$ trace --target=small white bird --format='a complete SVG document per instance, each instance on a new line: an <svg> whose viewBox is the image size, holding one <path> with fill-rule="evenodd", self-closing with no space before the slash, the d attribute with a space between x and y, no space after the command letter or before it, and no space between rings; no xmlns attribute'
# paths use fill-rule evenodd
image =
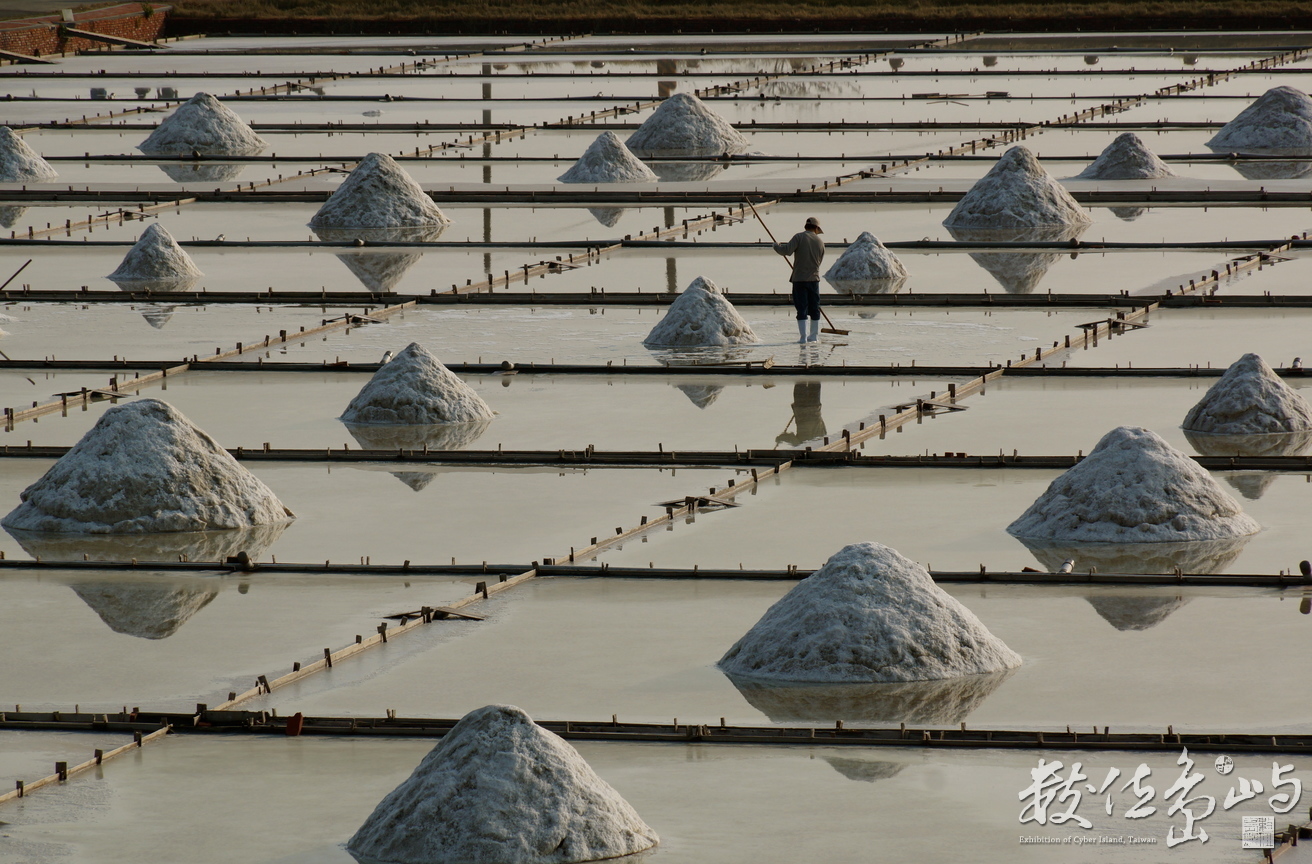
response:
<svg viewBox="0 0 1312 864"><path fill-rule="evenodd" d="M1301 357L1296 357L1292 362L1291 369L1300 370L1303 368Z"/></svg>
<svg viewBox="0 0 1312 864"><path fill-rule="evenodd" d="M1068 574L1072 572L1075 563L1074 559L1067 559L1062 565L1058 572L1064 574Z"/></svg>
<svg viewBox="0 0 1312 864"><path fill-rule="evenodd" d="M393 357L393 353L391 350L387 350L383 356L380 362L381 365L384 365L390 362Z"/></svg>
<svg viewBox="0 0 1312 864"><path fill-rule="evenodd" d="M224 242L226 238L226 234L221 234L216 237L216 242Z"/></svg>

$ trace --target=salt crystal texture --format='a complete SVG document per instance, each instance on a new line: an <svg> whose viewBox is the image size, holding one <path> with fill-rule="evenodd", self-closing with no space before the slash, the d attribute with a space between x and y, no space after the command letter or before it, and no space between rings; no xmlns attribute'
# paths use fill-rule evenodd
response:
<svg viewBox="0 0 1312 864"><path fill-rule="evenodd" d="M1021 658L987 630L974 614L936 584L924 568L877 542L848 545L771 607L753 627L725 654L718 665L729 675L756 679L837 683L922 681L996 672L1020 666Z"/></svg>
<svg viewBox="0 0 1312 864"><path fill-rule="evenodd" d="M838 291L857 294L876 293L895 293L907 277L907 270L900 260L869 232L862 232L854 243L850 244L825 273L824 278Z"/></svg>
<svg viewBox="0 0 1312 864"><path fill-rule="evenodd" d="M265 485L171 405L155 399L142 399L107 409L91 430L20 496L22 503L0 522L7 529L88 534L133 534L222 530L289 521L294 516Z"/></svg>
<svg viewBox="0 0 1312 864"><path fill-rule="evenodd" d="M1284 382L1258 354L1247 353L1230 366L1198 403L1191 408L1182 425L1185 430L1222 435L1252 435L1306 432L1312 429L1312 405L1296 390Z"/></svg>
<svg viewBox="0 0 1312 864"><path fill-rule="evenodd" d="M0 126L0 182L38 182L51 180L58 177L57 172L19 136L6 126Z"/></svg>
<svg viewBox="0 0 1312 864"><path fill-rule="evenodd" d="M150 224L126 255L116 270L107 277L119 284L142 282L151 283L151 287L165 287L172 283L190 283L204 275L190 257L176 242L170 233L159 222Z"/></svg>
<svg viewBox="0 0 1312 864"><path fill-rule="evenodd" d="M428 351L416 343L412 343L390 361L382 366L349 404L340 419L349 425L422 425L487 421L493 418L494 412L472 388L449 370Z"/></svg>
<svg viewBox="0 0 1312 864"><path fill-rule="evenodd" d="M942 223L946 226L999 229L1088 224L1093 220L1059 183L1051 177L1029 150L1022 146L1015 146L1004 153L986 175L974 184Z"/></svg>
<svg viewBox="0 0 1312 864"><path fill-rule="evenodd" d="M537 726L527 714L513 706L490 705L468 713L427 754L409 778L386 796L346 845L358 861L380 864L557 864L607 859L636 853L657 845L658 836L614 789L601 779L571 746L556 735Z"/></svg>
<svg viewBox="0 0 1312 864"><path fill-rule="evenodd" d="M1086 458L1054 480L1030 508L1006 529L1014 536L1027 540L1122 544L1214 540L1241 537L1259 532L1261 526L1246 514L1205 469L1150 430L1125 426L1108 431Z"/></svg>
<svg viewBox="0 0 1312 864"><path fill-rule="evenodd" d="M657 180L656 174L634 155L612 131L603 132L587 149L569 170L558 178L562 183L617 183L650 182Z"/></svg>
<svg viewBox="0 0 1312 864"><path fill-rule="evenodd" d="M1214 150L1245 151L1264 150L1274 148L1305 153L1312 152L1312 98L1298 89L1286 85L1270 89L1219 130L1205 145Z"/></svg>
<svg viewBox="0 0 1312 864"><path fill-rule="evenodd" d="M761 341L747 323L711 280L699 276L673 301L662 319L650 332L643 344L650 347L730 346Z"/></svg>
<svg viewBox="0 0 1312 864"><path fill-rule="evenodd" d="M257 135L238 115L213 96L199 92L162 122L138 148L147 155L189 155L195 152L207 155L254 155L264 150L269 144Z"/></svg>
<svg viewBox="0 0 1312 864"><path fill-rule="evenodd" d="M1151 151L1138 135L1132 132L1125 132L1118 136L1076 179L1118 180L1153 179L1177 176L1174 171Z"/></svg>
<svg viewBox="0 0 1312 864"><path fill-rule="evenodd" d="M664 101L625 142L629 151L642 158L652 156L730 154L742 151L748 144L748 140L731 125L694 96L677 92Z"/></svg>
<svg viewBox="0 0 1312 864"><path fill-rule="evenodd" d="M371 153L365 156L308 223L315 228L410 228L445 225L451 222L412 177L387 154Z"/></svg>

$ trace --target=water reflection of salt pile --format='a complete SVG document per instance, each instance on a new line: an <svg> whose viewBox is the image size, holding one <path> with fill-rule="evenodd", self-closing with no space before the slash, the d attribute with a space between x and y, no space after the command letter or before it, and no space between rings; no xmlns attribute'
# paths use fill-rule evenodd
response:
<svg viewBox="0 0 1312 864"><path fill-rule="evenodd" d="M357 251L336 252L336 256L369 291L377 293L392 292L405 276L424 256L423 249L404 249L378 250L365 248ZM442 235L446 225L409 228L335 228L317 227L311 228L320 239L330 242L350 242L358 240L379 243L392 243L396 242L423 243L435 241Z"/></svg>
<svg viewBox="0 0 1312 864"><path fill-rule="evenodd" d="M141 534L61 533L29 531L8 527L4 528L30 556L44 560L81 560L85 554L90 560L115 562L184 560L202 562L215 561L220 562L245 551L253 560L266 552L288 527L288 522L236 529L188 532L146 533Z"/></svg>
<svg viewBox="0 0 1312 864"><path fill-rule="evenodd" d="M875 782L897 776L906 767L907 763L863 759L852 757L822 756L824 760L847 779L860 782Z"/></svg>
<svg viewBox="0 0 1312 864"><path fill-rule="evenodd" d="M1074 572L1086 572L1091 569L1104 573L1149 574L1169 574L1179 570L1184 573L1206 574L1222 571L1241 555L1251 536L1206 540L1167 542L1083 543L1067 542L1049 542L1017 537L1046 570L1057 572L1066 560L1075 560Z"/></svg>
<svg viewBox="0 0 1312 864"><path fill-rule="evenodd" d="M26 206L12 205L4 205L0 207L0 227L8 228L12 228L27 210Z"/></svg>
<svg viewBox="0 0 1312 864"><path fill-rule="evenodd" d="M158 580L128 582L109 580L74 582L69 586L101 619L114 632L151 640L163 639L172 635L193 616L218 596L218 583L195 580Z"/></svg>
<svg viewBox="0 0 1312 864"><path fill-rule="evenodd" d="M491 420L435 425L347 425L347 429L362 448L373 450L459 450L475 442L491 426ZM416 492L425 489L439 473L432 470L414 470L410 471L390 471L392 475Z"/></svg>
<svg viewBox="0 0 1312 864"><path fill-rule="evenodd" d="M1086 598L1100 616L1119 631L1142 631L1156 626L1180 608L1189 603L1189 599L1181 596L1099 595Z"/></svg>
<svg viewBox="0 0 1312 864"><path fill-rule="evenodd" d="M968 253L971 259L988 272L1010 294L1025 294L1034 292L1047 272L1066 253L1054 251L976 251ZM1079 238L1088 227L1084 225L1002 229L947 228L955 241L970 243L1039 243L1066 242Z"/></svg>
<svg viewBox="0 0 1312 864"><path fill-rule="evenodd" d="M625 212L625 208L593 208L591 207L586 209L599 223L606 227L614 227L620 220Z"/></svg>
<svg viewBox="0 0 1312 864"><path fill-rule="evenodd" d="M775 723L860 723L878 725L905 723L919 725L952 725L964 721L1014 670L926 681L846 684L807 684L765 681L728 676L745 700Z"/></svg>
<svg viewBox="0 0 1312 864"><path fill-rule="evenodd" d="M246 166L242 163L220 162L210 162L160 162L158 168L171 179L182 184L197 182L211 183L216 182L224 182L237 179L244 171Z"/></svg>

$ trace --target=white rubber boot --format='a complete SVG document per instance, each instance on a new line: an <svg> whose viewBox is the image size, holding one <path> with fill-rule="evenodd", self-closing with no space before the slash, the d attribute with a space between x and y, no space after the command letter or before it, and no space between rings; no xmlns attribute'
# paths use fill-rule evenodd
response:
<svg viewBox="0 0 1312 864"><path fill-rule="evenodd" d="M807 323L806 319L798 319L797 324L799 335L798 344L808 342L806 329Z"/></svg>
<svg viewBox="0 0 1312 864"><path fill-rule="evenodd" d="M809 336L806 341L813 342L819 342L819 329L820 321L817 319L811 319Z"/></svg>

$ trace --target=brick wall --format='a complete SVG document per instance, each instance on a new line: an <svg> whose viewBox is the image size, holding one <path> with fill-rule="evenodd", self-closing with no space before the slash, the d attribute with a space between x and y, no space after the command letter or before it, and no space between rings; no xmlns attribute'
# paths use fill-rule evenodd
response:
<svg viewBox="0 0 1312 864"><path fill-rule="evenodd" d="M0 50L29 55L41 56L54 53L106 49L106 43L75 36L65 36L61 31L62 18L59 14L23 19L0 21ZM145 3L126 3L74 14L73 28L143 41L153 41L161 35L170 6Z"/></svg>

